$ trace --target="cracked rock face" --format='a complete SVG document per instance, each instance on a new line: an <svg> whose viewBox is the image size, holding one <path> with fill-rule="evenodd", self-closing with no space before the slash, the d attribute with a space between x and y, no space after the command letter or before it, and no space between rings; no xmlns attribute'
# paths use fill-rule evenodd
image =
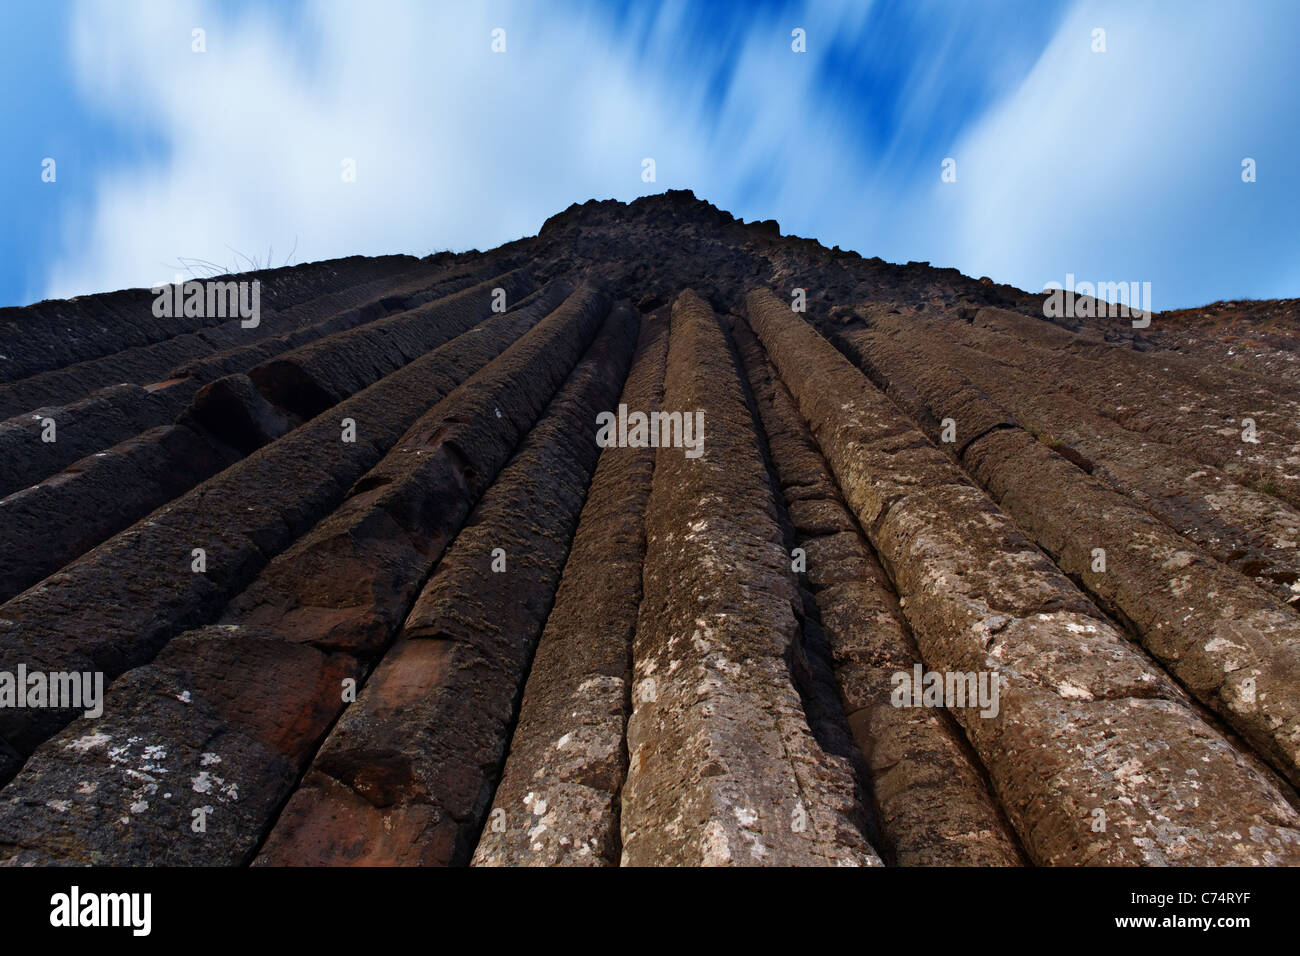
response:
<svg viewBox="0 0 1300 956"><path fill-rule="evenodd" d="M339 260L259 273L263 317L250 328L223 315L158 318L141 290L0 310L0 835L2 864L551 866L1300 865L1300 440L1295 303L1232 303L1158 316L1141 332L1114 318L1046 318L1042 297L917 263L890 265L737 219L681 191L624 203L591 201L549 218L538 235L486 252Z"/></svg>

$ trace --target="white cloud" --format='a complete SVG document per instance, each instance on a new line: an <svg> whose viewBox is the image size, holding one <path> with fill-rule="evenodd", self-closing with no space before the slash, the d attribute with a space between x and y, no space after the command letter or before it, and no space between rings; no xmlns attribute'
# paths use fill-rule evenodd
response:
<svg viewBox="0 0 1300 956"><path fill-rule="evenodd" d="M1298 242L1285 218L1295 205L1294 124L1289 123L1290 40L1300 29L1300 6L1177 4L1161 7L1101 2L1073 7L1029 74L1016 81L1027 41L994 19L958 15L943 3L911 7L915 29L932 43L918 56L877 36L868 3L814 4L799 16L760 12L692 46L685 31L700 28L683 1L628 11L631 23L617 29L602 6L571 8L517 0L494 7L401 0L309 1L294 26L258 12L235 17L197 0L166 4L86 1L76 9L73 50L81 90L112 121L165 144L163 159L100 171L93 205L65 226L64 254L51 265L47 295L62 296L169 280L180 256L232 264L235 250L263 259L272 245L278 263L296 242L295 262L349 255L490 247L536 231L547 216L585 198L623 198L684 186L742 216L779 219L783 229L893 260L923 258L1034 289L1071 271L1086 279L1153 281L1156 307L1231 294L1293 294ZM833 40L875 39L874 56L895 55L899 129L864 147L862 100L827 95L816 58ZM951 105L955 78L1001 95L958 143L929 143L924 131L962 119ZM1247 194L1234 173L1243 154L1260 159L1261 182ZM703 81L719 63L732 72L720 104ZM958 160L958 183L939 183L939 161L950 154ZM790 53L790 28L808 30L809 55ZM1107 29L1107 53L1090 53L1091 29ZM190 30L207 29L207 53L190 52ZM507 29L507 53L490 52L490 30ZM357 160L357 183L339 181L344 157ZM641 159L656 159L658 182L641 182Z"/></svg>
<svg viewBox="0 0 1300 956"><path fill-rule="evenodd" d="M985 273L1028 289L1040 289L1046 281L1064 282L1067 271L1089 281L1152 281L1156 309L1250 292L1238 286L1245 273L1257 296L1294 294L1295 273L1278 241L1292 230L1285 207L1268 208L1287 194L1284 165L1293 162L1294 126L1278 111L1293 112L1292 93L1277 79L1294 75L1289 48L1300 24L1296 6L1224 5L1201 2L1155 5L1107 2L1086 4L1071 11L1029 75L954 148L960 171L958 184L936 186L924 215L949 223L951 240L943 257L974 275ZM1242 156L1269 156L1273 182L1248 186L1239 181ZM1106 53L1091 52L1093 28L1106 29ZM1217 262L1220 273L1204 267Z"/></svg>
<svg viewBox="0 0 1300 956"><path fill-rule="evenodd" d="M805 201L810 171L822 197L848 161L829 108L814 109L811 73L772 69L772 55L788 48L788 28L756 19L743 39L737 85L715 125L696 74L680 62L686 7L670 4L655 14L644 49L633 31L614 37L598 10L562 17L541 5L521 2L488 14L480 7L397 0L353 5L322 0L308 5L291 36L277 20L254 14L227 21L201 2L166 5L85 2L77 11L73 48L80 86L102 111L126 126L147 131L167 144L167 158L153 165L102 172L93 208L68 230L66 254L52 269L48 293L55 297L169 280L179 256L232 264L235 250L262 259L272 245L278 263L297 241L296 262L346 255L492 246L536 231L547 216L587 197L621 199L681 186L713 199L750 171L775 173L781 189ZM864 4L842 15L823 14L812 23L820 29L850 28L864 16ZM507 53L490 52L490 30L506 28ZM656 158L658 182L641 182L641 159ZM205 28L207 53L191 52L191 28ZM356 159L357 182L340 182L343 158Z"/></svg>

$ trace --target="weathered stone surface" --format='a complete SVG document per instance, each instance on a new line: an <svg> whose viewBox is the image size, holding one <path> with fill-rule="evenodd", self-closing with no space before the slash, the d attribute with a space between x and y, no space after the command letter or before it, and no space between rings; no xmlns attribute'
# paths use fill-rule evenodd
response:
<svg viewBox="0 0 1300 956"><path fill-rule="evenodd" d="M0 865L48 864L137 865L234 865L248 862L266 825L333 718L344 679L357 677L356 662L340 654L329 654L242 626L211 626L176 637L150 664L129 672L108 690L102 718L80 718L37 750L14 781L0 793Z"/></svg>
<svg viewBox="0 0 1300 956"><path fill-rule="evenodd" d="M306 303L281 315L274 312L274 296L268 288L259 325L246 329L239 318L221 320L221 325L210 325L211 319L199 317L157 318L152 315L152 295L143 301L133 299L128 309L115 316L103 330L111 338L123 336L127 328L134 326L168 331L162 337L147 344L117 348L105 354L67 365L56 363L46 371L0 385L0 415L13 416L42 405L67 403L93 390L124 382L139 384L161 381L173 377L168 371L219 349L257 341L282 333L298 322L309 322L321 316ZM64 339L74 340L76 335L59 335L59 329L44 329L33 338L60 351ZM367 298L360 290L354 290L353 301ZM405 262L421 272L429 267ZM378 286L392 288L392 278ZM251 281L252 274L245 274L244 281ZM135 290L121 295L136 296Z"/></svg>
<svg viewBox="0 0 1300 956"><path fill-rule="evenodd" d="M631 704L632 645L641 595L641 571L645 553L643 515L650 491L656 453L651 447L608 447L601 453L556 598L531 667L506 765L473 859L474 865L616 865L620 856L619 795L627 771L623 742ZM619 404L648 414L660 409L669 335L667 316L646 323Z"/></svg>
<svg viewBox="0 0 1300 956"><path fill-rule="evenodd" d="M1116 493L1085 474L1021 430L988 435L966 450L967 465L1013 518L1070 574L1139 634L1145 647L1198 698L1222 716L1294 783L1300 782L1300 702L1294 690L1300 686L1300 618L1287 606L1254 587ZM1104 570L1098 563L1097 548L1105 552Z"/></svg>
<svg viewBox="0 0 1300 956"><path fill-rule="evenodd" d="M1006 344L1002 350L1018 365L1081 399L1127 429L1179 448L1203 463L1220 468L1236 480L1279 497L1300 508L1300 423L1300 402L1293 388L1278 388L1267 381L1239 375L1226 376L1180 356L1164 354L1155 362L1132 350L1097 342L1088 343L1041 320L1000 309L980 309L973 321L977 327L999 333ZM1242 421L1249 417L1256 423L1255 442L1244 442Z"/></svg>
<svg viewBox="0 0 1300 956"><path fill-rule="evenodd" d="M123 384L99 390L65 406L46 406L0 423L0 498L34 485L80 459L156 426L168 423L183 406L188 397L181 397L175 388L153 393L137 385ZM45 420L54 421L53 441L42 441Z"/></svg>
<svg viewBox="0 0 1300 956"><path fill-rule="evenodd" d="M474 506L580 357L609 311L608 298L599 290L585 284L495 360L473 375L411 426L388 455L351 488L341 505L282 555L227 607L222 620L260 624L289 639L366 656L381 649L400 625L424 579Z"/></svg>
<svg viewBox="0 0 1300 956"><path fill-rule="evenodd" d="M134 289L66 300L47 300L25 308L0 308L0 329L7 348L0 362L0 382L12 382L42 372L109 355L129 347L145 346L218 324L220 316L155 316L153 310L154 294L148 289ZM433 261L423 264L408 256L357 257L247 273L237 279L262 281L262 305L278 313L328 293L373 282L381 276L391 287L394 276L435 265ZM215 279L223 282L237 277L227 275Z"/></svg>
<svg viewBox="0 0 1300 956"><path fill-rule="evenodd" d="M495 289L505 290L504 305L513 305L533 291L533 283L526 273L517 270L506 275L495 277L466 290L411 310L380 318L364 325L319 339L251 369L248 376L267 400L306 421L350 395L505 308L494 309Z"/></svg>
<svg viewBox="0 0 1300 956"><path fill-rule="evenodd" d="M265 399L245 374L232 374L207 384L200 389L181 420L212 435L243 454L248 454L291 431L296 423Z"/></svg>
<svg viewBox="0 0 1300 956"><path fill-rule="evenodd" d="M0 606L0 670L12 670L19 664L50 671L98 669L110 680L126 669L147 662L173 634L210 619L276 555L340 502L350 486L377 462L419 415L496 356L542 317L546 302L540 298L520 309L492 318L349 399L330 416L310 422L232 466L21 595ZM75 715L65 710L25 711L0 709L0 735L25 754ZM345 417L357 423L357 441L343 442L340 424ZM193 548L205 549L206 573L193 572Z"/></svg>
<svg viewBox="0 0 1300 956"><path fill-rule="evenodd" d="M210 642L182 637L180 646L111 686L105 714L128 722L117 736L137 736L129 728L156 727L150 745L183 753L192 764L188 740L229 739L230 780L239 786L237 815L202 843L168 841L179 810L134 820L131 838L115 845L88 833L105 820L93 797L103 776L80 766L80 745L66 746L67 733L76 741L120 726L80 717L66 734L46 743L3 793L13 798L14 816L29 815L37 803L88 805L92 810L58 819L59 859L66 862L131 862L137 845L157 863L243 863L268 830L272 817L344 703L342 678L362 676L401 622L437 554L420 555L410 541L448 539L460 527L468 507L440 497L427 468L411 470L411 443L404 438L372 473L389 464L389 488L410 500L425 498L421 510L396 516L384 511L385 501L354 495L336 515L361 531L353 537L354 553L342 554L333 549L329 520L268 566L255 583L225 613L227 623L201 632L209 638L228 634L252 639L230 653L214 651ZM509 450L529 424L526 409L546 403L536 395L565 374L564 362L577 358L578 340L589 338L608 307L599 293L586 287L412 427L407 435L427 435L430 423L477 423L482 434L497 433L492 448ZM365 614L303 614L285 600L269 609L266 598L295 573L306 573L305 583L319 586L348 581L351 557L383 569L372 578L374 603ZM219 713L170 731L164 709L174 709L170 700L132 678L148 679L168 666L181 667L191 676L201 699L219 699ZM496 472L492 458L466 456L487 484ZM286 706L270 694L280 681L294 684L295 697ZM366 533L384 525L401 529L393 543ZM79 794L73 780L90 779L91 794ZM35 851L13 856L14 862L45 858ZM517 415L494 417L495 408L515 408ZM389 634L378 633L376 621L391 621ZM117 808L120 788L107 790ZM398 524L413 517L424 524ZM283 760L268 759L266 747ZM531 366L534 376L517 374Z"/></svg>
<svg viewBox="0 0 1300 956"><path fill-rule="evenodd" d="M637 329L630 308L614 309L605 327L445 553L412 608L395 646L385 655L354 705L348 707L317 755L307 777L286 806L258 859L271 865L442 865L467 863L482 826L504 755L525 675L550 607L598 451L594 440L596 414L611 407L627 368Z"/></svg>
<svg viewBox="0 0 1300 956"><path fill-rule="evenodd" d="M409 310L433 300L462 290L501 269L492 267L491 257L480 258L471 254L472 260L462 264L432 265L393 279L382 279L318 296L275 315L273 329L280 332L252 341L244 339L226 343L220 350L186 362L170 370L168 377L191 379L200 384L210 382L226 374L245 372L260 363L317 339L373 321L386 315ZM509 260L500 263L501 268L509 268Z"/></svg>
<svg viewBox="0 0 1300 956"><path fill-rule="evenodd" d="M798 598L756 433L726 335L708 305L688 291L674 303L663 407L666 412L704 413L703 455L687 459L684 448L659 448L645 522L647 541L643 596L634 645L633 711L626 730L629 766L622 796L623 865L720 865L879 864L864 834L865 812L857 802L848 763L821 750L807 724L789 668L801 632L794 610Z"/></svg>
<svg viewBox="0 0 1300 956"><path fill-rule="evenodd" d="M1235 302L1158 316L1142 331L1113 318L1044 318L1044 297L916 262L898 266L738 220L683 191L628 202L588 202L548 219L541 232L485 253L341 260L234 277L263 282L261 323L206 316L155 317L141 289L0 311L0 475L0 589L23 590L0 605L0 863L241 865L274 862L515 864L868 863L915 864L1297 864L1300 796L1277 770L1295 759L1296 645L1289 632L1300 597L1300 409L1296 302ZM585 375L607 300L656 313L680 298L677 323L653 317L623 398L643 409L707 411L703 458L667 446L599 449L571 439L595 428L559 395L616 395L619 376ZM101 671L107 685L102 716L13 698L14 671ZM899 675L920 674L997 698L895 700ZM481 294L522 269L539 290L481 322ZM57 420L58 442L40 442L35 416ZM508 571L490 569L500 543Z"/></svg>
<svg viewBox="0 0 1300 956"><path fill-rule="evenodd" d="M162 426L85 458L39 484L0 500L0 600L7 600L240 458L230 447L183 426ZM28 545L37 540L42 544L33 554Z"/></svg>
<svg viewBox="0 0 1300 956"><path fill-rule="evenodd" d="M147 387L131 384L109 385L66 405L47 405L0 423L0 497L31 486L78 460L158 426L172 423L201 388L223 375L240 373L285 351L330 334L422 305L470 285L483 269L463 267L431 272L424 266L407 273L407 282L385 277L320 296L265 317L267 325L247 330L237 322L204 331L191 345L196 354L215 349L221 350L164 372L158 364L147 374L122 374L134 382L163 378ZM33 397L23 398L23 388L36 388L36 399L56 394L78 394L89 385L74 367L0 389L6 407L19 408ZM239 375L198 400L209 403L247 389L247 379ZM209 409L207 421L218 432L239 431L239 424L225 421L224 414L233 410L228 404ZM55 421L57 441L42 441L44 420ZM291 330L265 338L271 328ZM332 309L340 309L319 322L313 320ZM104 362L119 361L110 356Z"/></svg>
<svg viewBox="0 0 1300 956"><path fill-rule="evenodd" d="M946 708L896 707L891 699L897 673L910 677L921 659L887 576L862 537L792 399L750 332L743 328L739 343L765 430L774 467L783 489L798 488L801 497L787 502L795 534L793 544L805 550L808 578L830 653L840 698L855 742L866 761L870 789L886 862L900 865L1008 866L1022 863L1021 850L985 780L984 772ZM798 520L815 507L816 521Z"/></svg>
<svg viewBox="0 0 1300 956"><path fill-rule="evenodd" d="M1258 770L1189 707L1181 691L1151 665L1039 551L839 353L770 292L756 289L747 299L748 318L795 398L839 484L885 564L927 665L940 672L986 674L1000 682L998 714L983 717L974 706L955 710L1027 852L1035 863L1275 863L1300 860L1300 818L1273 780ZM929 476L924 486L902 478L901 462L912 464L905 474ZM1095 832L1093 810L1104 812L1105 832Z"/></svg>
<svg viewBox="0 0 1300 956"><path fill-rule="evenodd" d="M1229 374L1249 373L1266 378L1276 386L1300 383L1300 366L1294 324L1300 313L1300 299L1223 301L1160 313L1159 320L1141 334L1148 344L1155 346L1157 356L1172 353L1192 359L1204 366L1214 366ZM1108 332L1108 338L1114 340L1130 334L1120 325L1118 329Z"/></svg>
<svg viewBox="0 0 1300 956"><path fill-rule="evenodd" d="M1300 615L1217 562L1141 508L1016 426L988 429L986 422L1011 419L1000 406L974 388L960 371L928 362L923 354L902 349L886 337L870 334L856 337L854 352L876 381L909 390L920 405L916 416L938 441L941 418L954 416L960 440L948 446L1016 523L1110 611L1133 627L1145 646L1181 683L1246 737L1293 783L1300 782L1300 700L1293 690L1300 685ZM974 433L966 442L960 438L962 431Z"/></svg>
<svg viewBox="0 0 1300 956"><path fill-rule="evenodd" d="M1151 514L1225 564L1290 604L1300 606L1300 512L1277 498L1235 482L1219 469L1199 464L1177 448L1128 429L1092 409L1080 398L1063 392L1054 382L1024 371L994 353L1007 350L994 333L955 319L946 319L938 329L925 330L913 322L876 320L873 326L889 333L908 349L963 373L1011 412L1023 426L1051 448L1126 495ZM862 331L842 336L848 354L853 355Z"/></svg>

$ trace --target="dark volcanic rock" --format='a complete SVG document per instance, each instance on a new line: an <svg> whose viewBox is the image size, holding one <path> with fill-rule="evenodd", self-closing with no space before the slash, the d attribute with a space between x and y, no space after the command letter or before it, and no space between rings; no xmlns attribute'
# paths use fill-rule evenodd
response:
<svg viewBox="0 0 1300 956"><path fill-rule="evenodd" d="M1157 316L1143 329L1117 317L1045 316L1044 297L920 262L897 265L782 233L774 219L745 223L681 190L626 203L590 200L549 218L539 233L488 252L337 260L231 278L263 282L260 323L220 315L154 316L148 289L0 310L0 847L0 864L746 865L1300 864L1300 342L1295 302L1231 302ZM62 696L83 679L104 681L102 707Z"/></svg>

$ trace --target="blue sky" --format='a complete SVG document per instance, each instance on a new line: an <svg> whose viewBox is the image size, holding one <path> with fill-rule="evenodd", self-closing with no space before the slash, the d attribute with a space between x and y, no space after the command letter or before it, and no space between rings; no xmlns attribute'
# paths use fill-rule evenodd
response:
<svg viewBox="0 0 1300 956"><path fill-rule="evenodd" d="M687 188L746 219L776 218L784 230L894 261L925 260L1037 290L1050 281L1150 281L1156 310L1228 298L1300 296L1300 125L1297 121L1299 3L1105 2L1059 0L686 3L450 2L321 0L285 3L118 0L110 3L50 1L0 4L3 145L0 149L0 305L168 281L198 259L224 266L369 254L486 248L536 231L545 218L574 202ZM491 51L491 30L505 29L506 52ZM1255 160L1257 181L1242 182L1241 162ZM806 31L806 53L790 49L795 28ZM945 158L955 159L956 181L940 180ZM56 160L54 183L40 178L46 157ZM641 181L646 157L655 159L655 182ZM204 30L205 52L192 50L194 29ZM340 176L347 159L355 161L355 183Z"/></svg>

